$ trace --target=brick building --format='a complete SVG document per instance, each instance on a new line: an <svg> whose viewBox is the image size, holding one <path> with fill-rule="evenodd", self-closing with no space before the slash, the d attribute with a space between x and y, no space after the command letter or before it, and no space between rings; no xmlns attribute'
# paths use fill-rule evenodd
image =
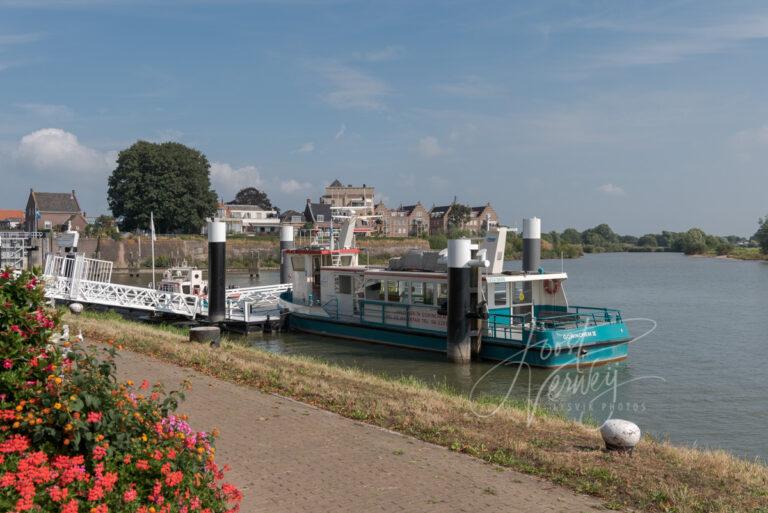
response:
<svg viewBox="0 0 768 513"><path fill-rule="evenodd" d="M475 234L480 233L487 229L488 225L492 228L499 225L498 215L489 202L481 206L470 207L470 217L459 229L468 231ZM429 233L434 234L447 233L449 230L449 217L454 204L441 206L433 206L429 213Z"/></svg>
<svg viewBox="0 0 768 513"><path fill-rule="evenodd" d="M88 223L85 216L85 212L81 209L74 190L69 193L58 193L36 192L31 189L25 211L25 229L29 231L42 230L49 230L58 231L65 230L69 222L73 230L83 231Z"/></svg>
<svg viewBox="0 0 768 513"><path fill-rule="evenodd" d="M429 214L425 208L419 202L414 205L400 206L396 208L389 209L381 202L375 206L375 215L380 216L379 231L381 235L388 237L400 237L419 236L428 233L429 227Z"/></svg>

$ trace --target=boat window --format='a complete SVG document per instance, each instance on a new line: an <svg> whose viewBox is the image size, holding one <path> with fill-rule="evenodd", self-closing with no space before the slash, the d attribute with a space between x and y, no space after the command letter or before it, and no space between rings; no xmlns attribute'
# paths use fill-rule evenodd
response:
<svg viewBox="0 0 768 513"><path fill-rule="evenodd" d="M381 282L377 280L366 282L364 293L364 299L369 300L383 300L383 290Z"/></svg>
<svg viewBox="0 0 768 513"><path fill-rule="evenodd" d="M507 282L494 283L494 304L498 306L503 306L507 304Z"/></svg>
<svg viewBox="0 0 768 513"><path fill-rule="evenodd" d="M516 304L517 303L521 303L530 302L530 298L526 297L524 293L524 282L513 282L512 293L512 302Z"/></svg>
<svg viewBox="0 0 768 513"><path fill-rule="evenodd" d="M341 257L341 265L344 266L350 266L352 262L352 255L345 255Z"/></svg>
<svg viewBox="0 0 768 513"><path fill-rule="evenodd" d="M189 285L182 285L182 293L187 294L189 294Z"/></svg>
<svg viewBox="0 0 768 513"><path fill-rule="evenodd" d="M413 304L424 304L425 300L425 283L421 282L412 282L411 285L411 300Z"/></svg>
<svg viewBox="0 0 768 513"><path fill-rule="evenodd" d="M435 294L435 290L436 284L433 282L428 282L424 284L424 304L430 305L434 305Z"/></svg>
<svg viewBox="0 0 768 513"><path fill-rule="evenodd" d="M325 266L331 266L332 264L332 256L330 255L322 255L322 265Z"/></svg>
<svg viewBox="0 0 768 513"><path fill-rule="evenodd" d="M305 260L303 255L297 255L299 256L295 256L291 257L292 267L294 271L305 271Z"/></svg>
<svg viewBox="0 0 768 513"><path fill-rule="evenodd" d="M386 300L392 302L400 302L400 291L398 286L399 282L392 280L388 280L386 283L387 296Z"/></svg>
<svg viewBox="0 0 768 513"><path fill-rule="evenodd" d="M438 306L439 305L448 300L448 283L438 283L437 302Z"/></svg>
<svg viewBox="0 0 768 513"><path fill-rule="evenodd" d="M338 293L348 295L352 293L352 276L345 275L337 276L338 284Z"/></svg>
<svg viewBox="0 0 768 513"><path fill-rule="evenodd" d="M398 290L400 297L400 303L410 303L409 294L410 282L404 281L398 281Z"/></svg>

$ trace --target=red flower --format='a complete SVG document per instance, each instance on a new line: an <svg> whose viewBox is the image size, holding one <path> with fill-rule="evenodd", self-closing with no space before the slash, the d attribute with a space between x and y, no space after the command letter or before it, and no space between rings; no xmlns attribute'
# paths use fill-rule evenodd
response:
<svg viewBox="0 0 768 513"><path fill-rule="evenodd" d="M25 437L21 435L13 435L5 441L0 444L0 453L6 453L17 452L21 453L25 451L29 448L29 440Z"/></svg>
<svg viewBox="0 0 768 513"><path fill-rule="evenodd" d="M61 512L62 513L78 513L79 506L78 505L78 501L75 499L71 499L67 504L62 507Z"/></svg>
<svg viewBox="0 0 768 513"><path fill-rule="evenodd" d="M102 414L99 412L94 412L92 411L87 413L87 421L90 423L96 423L100 422L102 418Z"/></svg>
<svg viewBox="0 0 768 513"><path fill-rule="evenodd" d="M93 456L94 460L98 461L103 459L107 454L107 451L105 447L101 446L96 446L93 450Z"/></svg>

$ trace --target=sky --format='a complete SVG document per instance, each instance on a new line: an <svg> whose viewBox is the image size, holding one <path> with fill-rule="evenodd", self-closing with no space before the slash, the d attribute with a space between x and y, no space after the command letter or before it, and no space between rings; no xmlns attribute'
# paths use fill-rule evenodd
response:
<svg viewBox="0 0 768 513"><path fill-rule="evenodd" d="M29 189L51 192L75 189L89 217L108 212L106 186L118 152L138 140L182 142L207 154L214 188L225 201L245 185L262 188L282 210L303 208L307 197L316 200L330 181L375 185L378 198L391 207L420 201L427 207L457 201L478 206L490 201L506 225L521 227L522 217L541 216L543 230L584 229L606 221L619 233L636 234L698 227L717 234L753 235L759 217L768 214L768 6L764 2L506 1L466 2L462 1L222 0L0 0L0 208L24 208Z"/></svg>

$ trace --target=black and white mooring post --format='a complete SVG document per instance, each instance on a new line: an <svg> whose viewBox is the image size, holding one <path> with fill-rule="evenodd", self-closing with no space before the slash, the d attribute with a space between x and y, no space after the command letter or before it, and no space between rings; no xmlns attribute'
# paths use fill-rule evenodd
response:
<svg viewBox="0 0 768 513"><path fill-rule="evenodd" d="M486 258L486 249L477 251L476 259L472 258L472 245L469 239L448 240L448 294L447 317L447 352L448 360L454 363L470 363L472 356L472 342L473 334L470 328L473 320L481 317L479 310L476 296L473 309L472 290L472 272L478 272L478 268L488 268L490 263ZM476 281L476 293L477 283L481 283L482 277L478 275L480 282ZM476 343L479 354L479 338ZM475 336L479 335L476 330Z"/></svg>
<svg viewBox="0 0 768 513"><path fill-rule="evenodd" d="M225 321L226 291L226 223L219 221L210 221L207 228L208 232L208 322L221 322Z"/></svg>
<svg viewBox="0 0 768 513"><path fill-rule="evenodd" d="M292 277L290 271L289 260L286 254L286 250L294 249L294 228L290 225L283 225L280 229L280 283L283 284L292 282Z"/></svg>
<svg viewBox="0 0 768 513"><path fill-rule="evenodd" d="M523 219L523 258L522 269L524 272L537 273L541 265L541 220L536 217Z"/></svg>
<svg viewBox="0 0 768 513"><path fill-rule="evenodd" d="M448 360L454 363L469 363L471 359L471 343L468 317L470 306L471 240L467 239L448 240L448 296L447 319L447 352Z"/></svg>

